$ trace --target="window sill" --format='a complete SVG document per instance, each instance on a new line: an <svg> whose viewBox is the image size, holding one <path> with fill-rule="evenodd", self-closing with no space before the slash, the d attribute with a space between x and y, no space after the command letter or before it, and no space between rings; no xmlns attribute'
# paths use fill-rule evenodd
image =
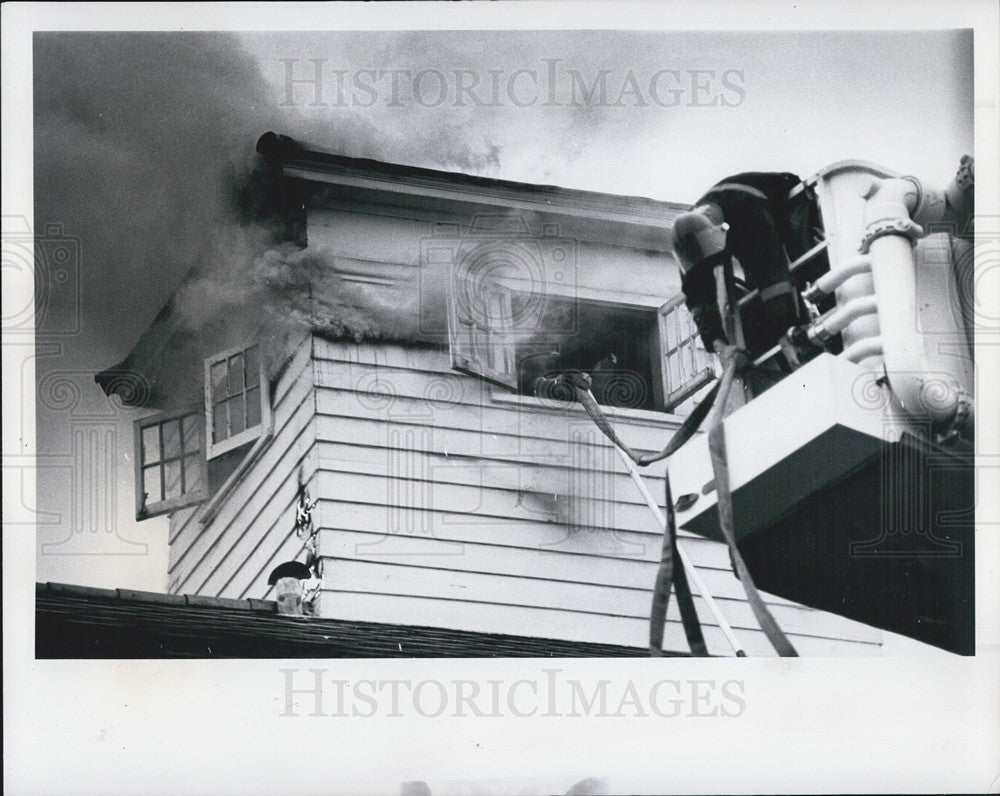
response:
<svg viewBox="0 0 1000 796"><path fill-rule="evenodd" d="M490 394L493 403L541 412L558 411L562 413L568 412L589 417L580 403L568 403L564 404L529 396L508 393L498 388L492 388ZM679 415L658 411L606 406L601 406L609 420L620 420L635 424L644 425L657 428L674 428L682 424L685 418Z"/></svg>
<svg viewBox="0 0 1000 796"><path fill-rule="evenodd" d="M172 512L206 501L207 494L203 489L199 491L185 494L172 498L148 504L137 510L136 515L136 522L141 521Z"/></svg>
<svg viewBox="0 0 1000 796"><path fill-rule="evenodd" d="M206 459L210 460L214 459L223 454L247 444L265 435L261 423L254 426L226 439L216 443L208 442L206 449Z"/></svg>

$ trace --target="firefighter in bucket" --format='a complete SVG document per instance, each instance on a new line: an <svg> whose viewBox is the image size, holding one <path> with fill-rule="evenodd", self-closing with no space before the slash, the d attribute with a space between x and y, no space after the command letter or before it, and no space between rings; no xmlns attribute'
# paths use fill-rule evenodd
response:
<svg viewBox="0 0 1000 796"><path fill-rule="evenodd" d="M804 321L797 293L789 272L786 244L800 241L806 233L807 221L789 212L787 201L789 194L801 181L796 175L788 173L750 172L733 176L719 182L697 201L695 208L675 220L673 246L682 268L682 289L706 349L711 352L716 341L744 345L753 353L759 353L776 343L781 336ZM745 341L729 340L721 316L714 272L717 265L730 269L732 256L738 260L749 287L758 289L760 303L757 310L744 320Z"/></svg>

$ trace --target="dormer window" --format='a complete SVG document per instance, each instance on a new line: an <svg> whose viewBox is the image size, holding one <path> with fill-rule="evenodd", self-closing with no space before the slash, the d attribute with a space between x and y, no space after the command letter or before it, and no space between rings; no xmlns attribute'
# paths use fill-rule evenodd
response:
<svg viewBox="0 0 1000 796"><path fill-rule="evenodd" d="M135 422L135 455L137 519L141 520L178 509L204 500L208 494L203 442L204 418L193 408L182 413L170 416L160 415Z"/></svg>
<svg viewBox="0 0 1000 796"><path fill-rule="evenodd" d="M608 406L669 412L684 416L693 408L692 398L715 378L712 357L706 352L681 294L656 309L548 295L538 311L540 332L518 334L517 318L535 297L511 291L498 283L485 290L477 312L472 312L453 296L449 304L450 342L453 368L528 395L535 395L538 376L555 376L567 370L582 370L593 375L593 394L598 402Z"/></svg>
<svg viewBox="0 0 1000 796"><path fill-rule="evenodd" d="M541 235L525 214L475 215L467 228L456 224L437 224L421 243L422 275L426 275L428 285L446 284L448 340L453 368L525 396L543 397L548 384L567 370L591 373L594 397L599 403L618 408L688 414L698 393L715 377L713 357L705 351L681 293L661 305L654 297L667 286L665 279L649 286L653 294L631 292L645 289L636 285L626 288L608 275L596 278L597 262L591 259L599 251L615 261L620 251L587 244L583 257L578 239L561 234L556 223L541 223ZM435 330L436 316L430 312L421 317L421 330Z"/></svg>
<svg viewBox="0 0 1000 796"><path fill-rule="evenodd" d="M259 357L259 346L253 345L246 348L235 348L219 353L205 360L205 385L207 458L211 459L259 438L270 421L270 408L266 374Z"/></svg>

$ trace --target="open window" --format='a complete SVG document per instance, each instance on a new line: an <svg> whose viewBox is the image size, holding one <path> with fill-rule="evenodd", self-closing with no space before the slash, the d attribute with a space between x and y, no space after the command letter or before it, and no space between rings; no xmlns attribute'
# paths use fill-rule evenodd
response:
<svg viewBox="0 0 1000 796"><path fill-rule="evenodd" d="M199 502L207 498L207 482L204 449L204 416L192 408L184 412L169 416L158 415L135 422L135 441L136 517L140 520L179 509Z"/></svg>
<svg viewBox="0 0 1000 796"><path fill-rule="evenodd" d="M449 294L449 335L452 365L456 369L480 377L497 384L513 388L517 387L517 373L515 367L515 348L511 334L513 313L510 289L493 282L472 296L471 291L452 289Z"/></svg>
<svg viewBox="0 0 1000 796"><path fill-rule="evenodd" d="M259 347L254 345L248 347L226 350L205 360L206 457L212 459L258 438L270 423L270 406L268 385L265 370L260 360Z"/></svg>
<svg viewBox="0 0 1000 796"><path fill-rule="evenodd" d="M604 406L687 413L690 398L714 378L713 359L705 350L681 294L657 308L556 296L543 296L518 292L497 284L479 292L482 298L476 303L460 295L449 296L449 324L452 364L457 369L510 388L521 395L536 396L540 377L554 377L570 369L590 373L595 397ZM525 330L524 318L531 318L530 328Z"/></svg>
<svg viewBox="0 0 1000 796"><path fill-rule="evenodd" d="M686 307L683 295L678 295L659 308L658 315L660 365L663 389L662 408L666 411L673 411L714 378L713 360L710 354L706 351L693 319Z"/></svg>

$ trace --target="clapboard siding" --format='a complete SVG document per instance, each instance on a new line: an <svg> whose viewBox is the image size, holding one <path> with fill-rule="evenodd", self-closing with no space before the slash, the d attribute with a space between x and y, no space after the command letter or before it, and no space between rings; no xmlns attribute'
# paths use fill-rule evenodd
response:
<svg viewBox="0 0 1000 796"><path fill-rule="evenodd" d="M661 535L661 528L646 504L634 500L640 493L630 478L594 471L572 471L560 482L548 476L540 486L528 465L505 466L495 461L470 458L460 463L412 449L385 454L386 461L377 465L360 465L355 462L320 458L320 495L355 494L363 502L373 499L381 503L386 500L386 479L390 478L410 489L425 489L429 502L423 508L441 513L470 515L469 523L479 516L481 523L496 520L556 523L573 528L613 528L617 531ZM662 486L656 489L656 480L648 479L649 489L659 496L663 494ZM595 490L582 494L571 493L581 489L584 483ZM406 468L396 462L401 454L406 454ZM607 462L611 467L620 466L617 457ZM681 531L682 536L693 536L691 532ZM320 442L319 452L327 446Z"/></svg>
<svg viewBox="0 0 1000 796"><path fill-rule="evenodd" d="M429 527L429 534L435 538L462 543L482 543L492 541L500 545L536 550L552 550L658 562L661 546L661 536L596 527L570 527L562 523L537 521L505 522L502 535L481 526L493 520L480 515L462 514L438 510ZM336 500L322 500L316 508L321 527L366 532L374 528L387 528L388 510L378 496L358 496L358 500L343 495ZM693 534L681 540L680 545L689 552L696 548L700 566L729 571L728 553L723 546Z"/></svg>
<svg viewBox="0 0 1000 796"><path fill-rule="evenodd" d="M343 593L324 591L319 599L323 615L356 621L384 622L391 616L394 623L431 626L444 626L459 630L474 630L492 633L514 633L567 640L601 640L605 643L644 648L648 643L648 619L578 613L535 607L483 605L460 600L447 600L417 596ZM794 643L802 656L840 655L845 652L844 642L837 639L809 636L794 636ZM740 631L739 638L749 656L774 656L773 650L761 631ZM706 626L703 632L711 654L732 654L721 631L716 626ZM677 651L686 651L687 647L682 628L674 621L665 627L664 648ZM854 655L878 655L880 645L867 643L852 643L849 652Z"/></svg>
<svg viewBox="0 0 1000 796"><path fill-rule="evenodd" d="M315 208L310 211L308 219L308 239L311 247L320 248L339 256L356 257L380 262L415 266L419 264L421 240L431 231L427 221L405 218L400 215L381 215L373 218L366 207L363 212L353 212L347 209L329 209Z"/></svg>
<svg viewBox="0 0 1000 796"><path fill-rule="evenodd" d="M501 575L513 578L538 578L619 588L651 589L656 573L656 565L651 561L564 550L560 548L542 549L485 542L460 541L446 536L412 533L393 533L339 529L323 532L321 539L323 554L338 559L357 560L408 567L431 567L438 569ZM715 597L744 600L742 587L728 570L699 566L699 571L708 589ZM774 605L793 605L788 600L768 600ZM697 550L687 546L692 560L697 560ZM829 617L832 624L839 624L839 618ZM826 626L820 624L815 632L822 632ZM870 631L857 636L870 638Z"/></svg>
<svg viewBox="0 0 1000 796"><path fill-rule="evenodd" d="M251 591L250 596L259 597L267 588L265 580L254 585L262 556L270 558L288 529L293 527L299 472L308 481L315 473L309 455L315 442L313 373L311 353L311 340L307 339L297 350L275 386L273 412L273 436L226 498L210 522L202 523L200 517L190 517L178 527L171 543L169 564L171 591L231 596L234 591Z"/></svg>
<svg viewBox="0 0 1000 796"><path fill-rule="evenodd" d="M331 417L373 420L407 426L431 427L436 431L460 432L452 436L460 447L454 448L455 453L480 453L492 450L509 457L514 452L544 458L565 457L575 449L568 439L570 433L604 440L583 410L548 409L539 405L500 405L487 396L483 404L457 404L450 406L435 406L429 401L398 395L390 399L375 399L357 391L340 387L329 388L321 382L317 398L317 412ZM643 449L665 443L679 423L641 424L624 420L620 434L626 444ZM399 388L400 381L388 382L395 375L379 369L378 378ZM330 363L321 363L321 370L327 370ZM488 439L477 439L482 434L491 435ZM663 472L661 466L652 471Z"/></svg>
<svg viewBox="0 0 1000 796"><path fill-rule="evenodd" d="M559 495L564 495L575 476L559 463L534 462L527 468L520 462L429 450L412 452L427 462L416 469L413 477L422 477L440 485L477 485L483 488L514 490L526 494L533 494L550 502L538 516L556 516L560 504ZM617 457L606 457L608 468L591 467L596 456L574 468L590 477L600 476L603 490L616 498L608 513L621 520L615 524L616 531L633 528L660 536L660 529L635 486ZM386 478L390 473L392 459L385 447L372 440L371 435L350 433L343 435L340 441L318 440L316 453L320 470L375 475ZM658 497L663 495L663 476L656 466L645 469L642 476L653 495ZM701 538L681 528L679 535ZM581 501L596 500L587 494L576 498Z"/></svg>
<svg viewBox="0 0 1000 796"><path fill-rule="evenodd" d="M530 424L516 408L506 409L509 426L504 430L495 418L493 425L468 428L459 428L443 425L433 425L434 421L402 420L371 414L367 417L326 414L327 401L321 391L317 397L318 412L317 421L318 438L335 440L352 433L351 429L359 428L368 439L386 441L390 434L399 435L410 429L428 430L435 452L448 456L452 454L496 459L509 462L550 463L587 468L588 456L600 455L602 463L606 455L615 455L590 421L575 420L571 426L554 417L546 432L531 433ZM650 431L638 428L630 428L620 423L615 427L624 442L632 448L636 443L641 450L650 444ZM670 428L661 431L664 444L670 437ZM662 468L652 467L650 473L662 473ZM525 429L523 434L517 433L518 423Z"/></svg>
<svg viewBox="0 0 1000 796"><path fill-rule="evenodd" d="M421 595L432 598L468 601L485 605L531 607L541 605L564 611L648 619L650 608L650 596L647 583L628 587L611 587L552 577L513 577L503 574L454 570L444 571L434 567L380 562L337 559L327 562L327 582L336 593L375 593L400 596ZM788 634L812 635L815 629L811 619L812 611L792 604L774 606L774 617ZM751 609L741 596L727 597L716 594L716 599L734 629L757 630L757 625ZM697 596L696 607L703 624L716 625L715 619ZM680 622L676 600L671 600L667 620ZM851 633L850 621L839 618L839 630L844 633ZM837 629L837 623L832 623L826 630Z"/></svg>
<svg viewBox="0 0 1000 796"><path fill-rule="evenodd" d="M580 409L550 408L530 400L513 404L494 400L494 388L477 379L451 372L446 351L386 345L338 343L318 339L314 347L316 387L316 461L320 552L325 557L323 610L334 616L418 624L436 623L499 632L516 625L529 634L612 642L640 646L646 643L649 604L660 551L661 531L606 440ZM876 650L882 635L870 627L770 597L775 614L801 650ZM752 651L774 654L757 628L722 545L685 534L682 544L723 609ZM647 451L664 444L680 421L672 416L623 410L613 417L621 438L634 447ZM682 649L684 638L675 608L668 618L667 645ZM662 495L663 463L644 473L653 495ZM712 652L726 653L726 643L720 635ZM711 615L701 606L702 618L711 625Z"/></svg>
<svg viewBox="0 0 1000 796"><path fill-rule="evenodd" d="M470 481L464 485L434 479L438 472L430 458L414 452L405 465L388 465L382 474L361 474L342 468L336 471L336 477L321 476L319 494L349 494L362 496L361 501L374 499L390 507L403 509L408 507L392 500L391 490L426 495L427 504L414 507L422 510L468 515L468 523L478 518L490 518L484 525L495 524L492 520L519 522L544 522L557 523L571 527L609 527L629 531L656 533L660 528L648 508L630 503L613 504L584 495L569 494L568 490L579 488L572 478L568 478L560 494L516 487L498 487L490 482L491 474L499 469L480 469L474 463L464 469ZM395 458L402 458L409 451L399 451ZM451 470L452 477L456 477L463 471Z"/></svg>
<svg viewBox="0 0 1000 796"><path fill-rule="evenodd" d="M316 337L300 346L274 389L274 435L207 525L201 522L202 510L177 512L171 519L171 590L238 598L268 596L267 573L280 562L300 557L304 543L293 530L300 471L317 503L314 514L324 571L319 613L334 618L422 625L644 647L648 638L648 611L663 537L659 527L607 441L579 408L551 407L532 400L503 400L486 382L451 371L448 353L435 348L375 343L332 342ZM871 628L768 596L774 614L803 654L870 653L878 651L881 633ZM757 626L722 545L682 531L682 544L750 654L774 654ZM611 413L621 437L636 449L651 450L663 445L681 421L675 416L625 410ZM729 654L728 644L701 598L695 598L712 653ZM665 629L665 646L678 651L687 647L674 600ZM662 496L665 462L643 471L652 494Z"/></svg>
<svg viewBox="0 0 1000 796"><path fill-rule="evenodd" d="M263 452L246 479L235 489L223 508L182 553L176 562L177 588L200 593L208 580L220 567L241 566L240 555L247 553L247 545L267 533L285 517L293 522L299 468L303 469L305 478L310 477L311 463L307 460L314 433L309 407L303 406Z"/></svg>
<svg viewBox="0 0 1000 796"><path fill-rule="evenodd" d="M442 571L441 578L445 581L470 573L508 578L514 583L530 579L605 587L610 590L639 589L645 594L646 612L656 568L646 562L561 549L518 548L511 545L497 545L475 542L459 542L449 538L375 534L355 531L340 530L325 532L334 534L332 540L324 539L324 550L330 552L333 568L325 573L337 572L342 562L348 561L389 568L381 572L384 577L405 579L407 570L424 568ZM742 586L728 571L700 566L699 571L707 587L717 599L743 602L744 598ZM829 617L829 622L820 628L813 622L809 626L813 634L836 627L842 632L853 632L858 638L873 639L871 632L864 634L839 617ZM791 609L812 616L816 612L785 600L772 600L775 610ZM617 613L618 607L613 600L604 600L589 610L600 613ZM343 585L335 577L330 586L339 590Z"/></svg>
<svg viewBox="0 0 1000 796"><path fill-rule="evenodd" d="M202 514L201 506L195 505L170 514L170 519L168 543L173 545L182 531L199 518Z"/></svg>

